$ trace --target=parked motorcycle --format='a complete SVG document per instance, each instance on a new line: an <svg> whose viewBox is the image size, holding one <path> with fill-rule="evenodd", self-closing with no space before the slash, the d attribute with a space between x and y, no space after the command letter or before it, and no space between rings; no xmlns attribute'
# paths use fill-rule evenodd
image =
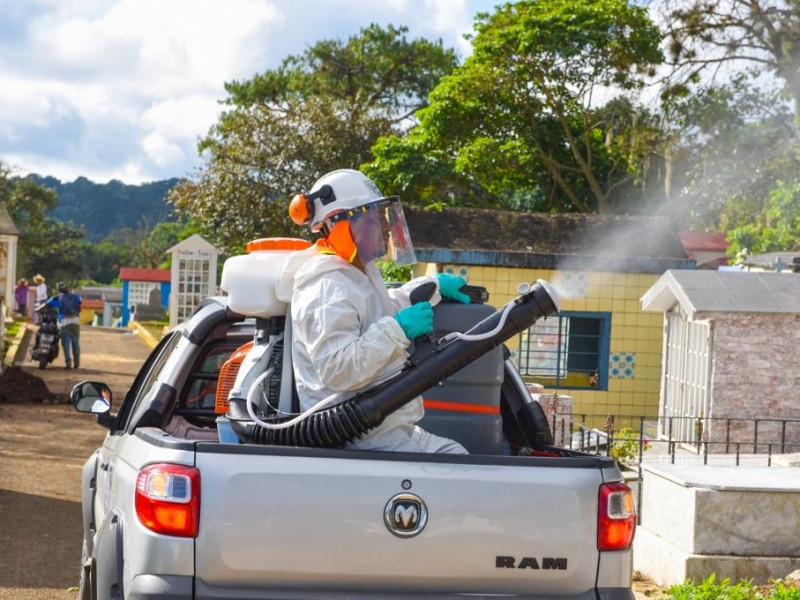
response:
<svg viewBox="0 0 800 600"><path fill-rule="evenodd" d="M36 333L33 347L31 351L31 357L34 362L38 361L39 368L43 369L57 358L59 351L59 335L57 321L57 310L51 307L45 307L41 309L42 321Z"/></svg>

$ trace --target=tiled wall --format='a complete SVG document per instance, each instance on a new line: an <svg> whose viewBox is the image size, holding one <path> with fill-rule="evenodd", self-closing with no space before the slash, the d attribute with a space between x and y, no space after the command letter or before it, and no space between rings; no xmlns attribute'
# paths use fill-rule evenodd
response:
<svg viewBox="0 0 800 600"><path fill-rule="evenodd" d="M562 311L611 312L611 330L608 390L559 390L558 394L571 395L574 413L600 415L602 419L592 419L592 426L601 426L606 415L657 417L658 411L663 329L663 314L655 312L642 312L639 300L658 278L657 274L635 274L600 272L554 271L515 268L453 265L443 265L441 270L464 276L470 284L483 286L488 289L490 303L498 308L517 296L519 284L544 279L553 285L560 298ZM506 343L512 351L516 350L519 341L515 337ZM630 424L638 428L638 420Z"/></svg>

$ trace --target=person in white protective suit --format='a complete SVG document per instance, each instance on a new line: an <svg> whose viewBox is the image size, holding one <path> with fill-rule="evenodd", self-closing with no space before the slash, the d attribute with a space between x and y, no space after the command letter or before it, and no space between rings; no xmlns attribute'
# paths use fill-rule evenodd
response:
<svg viewBox="0 0 800 600"><path fill-rule="evenodd" d="M402 266L416 261L399 197L383 197L374 183L358 171L342 169L327 174L316 181L309 192L295 196L288 211L294 222L307 225L324 236L309 249L292 254L285 259L277 285L278 298L290 302L293 333L292 360L301 409L305 410L335 393L341 394L342 401L396 374L404 366L412 340L433 330L433 306L444 296L467 304L470 298L458 289L466 283L463 278L447 274L418 278L395 289L387 289L374 261L386 255ZM467 453L463 446L452 440L431 434L415 424L424 416L423 400L418 397L386 417L382 424L359 438L347 447L374 450L455 453ZM437 282L437 288L431 300L410 305L409 295L417 286L430 281Z"/></svg>

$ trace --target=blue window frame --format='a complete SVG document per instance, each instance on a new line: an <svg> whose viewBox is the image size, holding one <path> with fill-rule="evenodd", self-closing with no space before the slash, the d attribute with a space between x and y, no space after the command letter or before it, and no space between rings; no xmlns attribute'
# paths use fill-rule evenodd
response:
<svg viewBox="0 0 800 600"><path fill-rule="evenodd" d="M555 316L541 320L521 334L517 362L520 372L549 388L606 390L608 386L608 367L610 342L611 312L562 312Z"/></svg>

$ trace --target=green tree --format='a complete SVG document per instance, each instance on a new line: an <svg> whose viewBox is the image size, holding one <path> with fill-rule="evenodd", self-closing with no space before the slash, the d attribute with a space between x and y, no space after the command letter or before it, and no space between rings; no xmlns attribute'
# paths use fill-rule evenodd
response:
<svg viewBox="0 0 800 600"><path fill-rule="evenodd" d="M196 226L190 221L186 222L162 222L157 224L148 234L146 246L146 251L142 252L143 258L148 260L147 264L152 265L147 268L168 268L170 256L166 253L168 249L191 235L195 232Z"/></svg>
<svg viewBox="0 0 800 600"><path fill-rule="evenodd" d="M72 287L76 286L80 281L87 278L88 274L85 259L89 245L84 241L85 232L70 225L47 218L35 229L27 230L24 237L20 235L20 258L17 269L19 273L42 273L53 288L58 281L66 282Z"/></svg>
<svg viewBox="0 0 800 600"><path fill-rule="evenodd" d="M0 199L5 205L16 225L22 230L39 227L47 218L47 213L57 205L58 198L55 192L37 184L30 179L14 176L9 168L0 161Z"/></svg>
<svg viewBox="0 0 800 600"><path fill-rule="evenodd" d="M800 182L789 183L779 180L771 192L768 201L756 218L730 230L728 234L730 245L729 251L738 257L742 258L749 254L800 249Z"/></svg>
<svg viewBox="0 0 800 600"><path fill-rule="evenodd" d="M193 217L200 226L200 233L226 252L239 251L248 239L301 232L288 221L287 208L291 197L326 172L338 168L356 168L372 159L371 147L380 136L401 132L411 124L416 110L423 106L437 81L456 66L455 52L431 41L406 39L407 28L371 25L345 41L329 40L319 42L299 56L289 57L277 68L243 82L227 83L227 109L198 147L205 164L167 197L180 215Z"/></svg>
<svg viewBox="0 0 800 600"><path fill-rule="evenodd" d="M426 201L448 201L479 205L515 195L515 202L545 210L609 212L613 207L614 191L634 179L640 157L636 150L640 143L632 113L622 120L617 112L600 110L603 96L633 92L643 86L643 77L662 61L659 30L649 19L645 8L620 0L554 0L547 2L523 1L502 5L492 14L481 14L476 21L472 55L454 73L444 78L431 95L431 105L418 113L420 124L404 139L382 139L375 148L376 160L366 168L385 190Z"/></svg>
<svg viewBox="0 0 800 600"><path fill-rule="evenodd" d="M0 203L4 204L20 232L18 243L17 272L21 275L25 274L29 277L36 273L43 273L48 280L53 282L62 280L73 285L85 277L85 270L82 258L85 252L85 246L82 241L85 231L69 223L61 223L47 215L58 204L58 197L54 192L38 184L30 178L22 178L14 175L9 167L0 160Z"/></svg>
<svg viewBox="0 0 800 600"><path fill-rule="evenodd" d="M101 242L95 246L92 266L89 270L90 275L98 281L111 281L108 277L116 267L116 272L111 279L118 278L120 267L126 267L152 269L168 269L170 257L167 253L168 249L182 240L197 232L197 225L190 219L185 221L162 221L149 228L144 220L137 229L127 228L115 229ZM95 268L103 272L102 276L94 271Z"/></svg>
<svg viewBox="0 0 800 600"><path fill-rule="evenodd" d="M150 269L166 268L170 258L165 252L171 247L189 235L183 236L182 233L187 230L186 222L161 222L152 227L143 226L136 229L127 228L113 232L113 239L117 239L124 250L124 255L126 262L123 266Z"/></svg>
<svg viewBox="0 0 800 600"><path fill-rule="evenodd" d="M697 81L699 73L712 69L717 72L721 64L728 64L732 70L740 70L742 64L773 74L784 83L784 89L794 104L796 114L800 114L800 4L794 0L730 0L724 3L713 0L666 0L663 5L669 40L669 58L678 70L685 75L683 82Z"/></svg>
<svg viewBox="0 0 800 600"><path fill-rule="evenodd" d="M668 98L664 105L663 129L669 170L667 183L671 189L666 207L674 216L677 226L709 229L723 231L750 221L761 212L777 179L793 180L799 166L797 144L790 108L771 92L758 88L746 73L741 73L724 85L708 85L699 88L692 93Z"/></svg>
<svg viewBox="0 0 800 600"><path fill-rule="evenodd" d="M129 264L126 258L126 249L114 240L107 238L97 243L87 243L87 250L84 262L86 268L88 280L96 284L105 285L119 283L120 268Z"/></svg>

